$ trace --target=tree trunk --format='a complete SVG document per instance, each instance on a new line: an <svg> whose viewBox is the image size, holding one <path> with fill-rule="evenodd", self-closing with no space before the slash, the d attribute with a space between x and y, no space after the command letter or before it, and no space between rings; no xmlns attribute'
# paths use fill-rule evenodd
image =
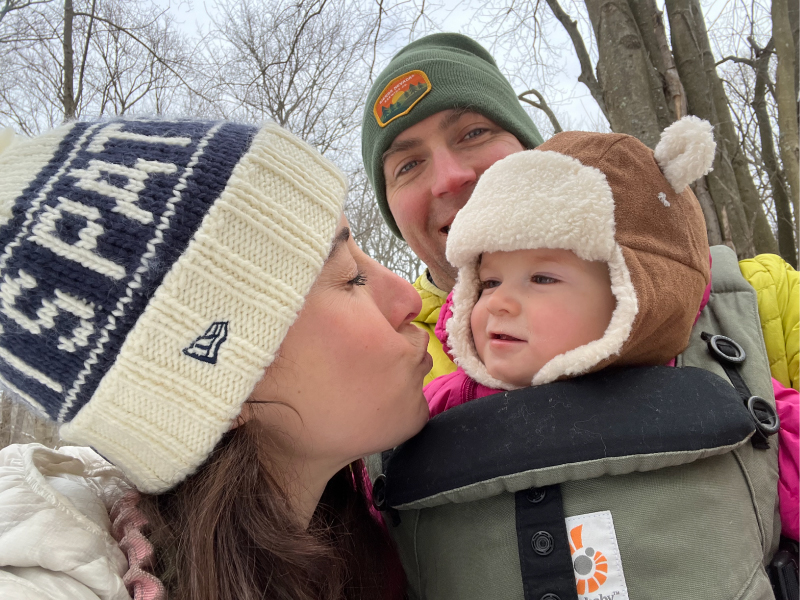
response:
<svg viewBox="0 0 800 600"><path fill-rule="evenodd" d="M63 95L62 100L64 112L64 122L75 118L76 111L74 91L73 29L74 12L72 0L65 0L64 5L63 50L64 61L63 64Z"/></svg>
<svg viewBox="0 0 800 600"><path fill-rule="evenodd" d="M797 268L797 256L791 208L783 173L779 167L775 153L772 127L767 109L766 94L768 76L769 62L772 52L773 41L771 40L764 49L758 48L751 37L751 44L756 53L755 69L756 77L753 106L759 128L762 160L770 182L775 207L778 233L778 243L781 256L793 267Z"/></svg>
<svg viewBox="0 0 800 600"><path fill-rule="evenodd" d="M756 252L777 252L777 246L756 190L733 123L722 83L718 76L702 13L696 0L667 0L666 5L670 22L673 51L680 77L686 91L689 112L707 120L715 126L717 149L713 170L708 177L709 188L721 223L726 221L730 227L731 237L740 258L752 257Z"/></svg>
<svg viewBox="0 0 800 600"><path fill-rule="evenodd" d="M664 129L682 115L676 113L674 99L675 95L680 96L680 82L674 67L674 62L668 48L664 53L664 48L667 44L661 14L656 5L655 0L628 0L628 4L638 28L649 58L652 83L652 93L656 101L657 116L659 123L660 129ZM661 103L661 96L665 98ZM677 90L675 85L677 80Z"/></svg>
<svg viewBox="0 0 800 600"><path fill-rule="evenodd" d="M662 88L655 75L655 70L650 61L635 20L626 0L586 0L585 2L598 44L599 59L597 64L598 80L603 90L603 96L613 132L632 134L652 149L660 140L661 123L669 114Z"/></svg>
<svg viewBox="0 0 800 600"><path fill-rule="evenodd" d="M705 219L709 245L716 245L731 242L723 238L722 231L716 211L714 203L708 190L706 178L702 177L690 185L695 195L698 200Z"/></svg>
<svg viewBox="0 0 800 600"><path fill-rule="evenodd" d="M571 19L568 14L564 11L557 0L546 0L547 3L554 15L564 28L570 37L581 67L581 73L578 78L579 82L584 83L597 103L601 111L610 123L610 118L606 109L602 90L594 74L591 59L585 45L577 26L577 22Z"/></svg>
<svg viewBox="0 0 800 600"><path fill-rule="evenodd" d="M792 35L789 15L788 2L796 2L796 0L772 0L772 15L773 35L777 56L776 93L777 97L780 153L796 216L798 216L798 198L800 198L800 149L798 142L797 104L795 78L795 68L797 60L794 41Z"/></svg>

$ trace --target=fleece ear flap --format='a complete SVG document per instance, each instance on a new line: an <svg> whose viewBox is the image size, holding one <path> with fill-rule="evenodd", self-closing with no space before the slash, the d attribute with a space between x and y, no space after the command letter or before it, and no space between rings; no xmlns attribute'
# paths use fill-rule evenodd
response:
<svg viewBox="0 0 800 600"><path fill-rule="evenodd" d="M662 133L661 138L654 152L654 156L666 178L676 193L680 193L691 183L711 171L715 153L715 144L713 136L713 129L710 123L695 116L687 116L667 127Z"/></svg>

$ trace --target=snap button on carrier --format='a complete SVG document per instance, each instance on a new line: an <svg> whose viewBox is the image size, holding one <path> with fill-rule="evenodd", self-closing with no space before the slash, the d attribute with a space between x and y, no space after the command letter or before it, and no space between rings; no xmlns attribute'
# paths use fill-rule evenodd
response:
<svg viewBox="0 0 800 600"><path fill-rule="evenodd" d="M534 552L541 556L547 556L553 551L554 545L554 539L552 535L545 531L539 531L532 536L531 543Z"/></svg>
<svg viewBox="0 0 800 600"><path fill-rule="evenodd" d="M538 504L544 500L546 496L546 490L544 489L533 487L527 492L526 497L528 501L534 504Z"/></svg>
<svg viewBox="0 0 800 600"><path fill-rule="evenodd" d="M380 474L375 479L372 489L372 503L374 508L379 511L384 511L386 508L386 478L384 474Z"/></svg>

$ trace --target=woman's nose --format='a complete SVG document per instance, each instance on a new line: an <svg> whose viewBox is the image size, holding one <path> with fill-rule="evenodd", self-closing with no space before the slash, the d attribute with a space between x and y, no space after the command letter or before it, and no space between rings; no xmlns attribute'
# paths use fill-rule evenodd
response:
<svg viewBox="0 0 800 600"><path fill-rule="evenodd" d="M367 278L369 290L377 306L394 329L398 329L403 325L411 322L419 313L422 307L421 298L412 285L385 267L370 258L370 265Z"/></svg>
<svg viewBox="0 0 800 600"><path fill-rule="evenodd" d="M513 316L519 315L521 307L519 302L512 291L506 286L500 284L489 297L487 304L487 310L492 314L496 316L507 314Z"/></svg>
<svg viewBox="0 0 800 600"><path fill-rule="evenodd" d="M437 149L432 158L433 162L434 180L432 185L431 192L434 197L441 197L451 194L457 194L465 188L474 185L477 181L477 174L474 168L465 162L465 158L459 156L447 147Z"/></svg>

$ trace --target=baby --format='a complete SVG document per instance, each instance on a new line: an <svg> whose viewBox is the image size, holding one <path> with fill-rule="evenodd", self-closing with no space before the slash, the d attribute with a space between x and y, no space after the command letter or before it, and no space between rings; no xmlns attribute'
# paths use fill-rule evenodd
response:
<svg viewBox="0 0 800 600"><path fill-rule="evenodd" d="M457 372L433 381L426 389L432 416L473 398L591 372L612 365L666 365L687 347L690 333L710 283L709 252L702 209L687 184L711 170L715 147L709 123L693 117L681 120L668 129L655 153L631 136L571 132L558 135L537 150L513 154L485 172L468 204L456 216L448 236L447 258L460 272L449 303L443 307L437 330L459 367Z"/></svg>
<svg viewBox="0 0 800 600"><path fill-rule="evenodd" d="M453 221L447 243L447 259L459 270L457 282L439 317L436 332L459 369L434 380L424 389L432 416L475 398L590 373L612 365L675 365L675 358L687 348L693 326L710 296L710 254L702 211L688 184L711 170L715 148L710 124L688 116L666 129L654 153L632 136L576 132L560 133L536 150L514 154L498 162L483 175L470 200ZM780 468L785 533L797 539L797 512L787 498L797 498L797 468ZM791 406L796 421L798 399L796 390L786 390L773 380L778 401ZM796 443L787 456L781 443L781 464L797 465Z"/></svg>

